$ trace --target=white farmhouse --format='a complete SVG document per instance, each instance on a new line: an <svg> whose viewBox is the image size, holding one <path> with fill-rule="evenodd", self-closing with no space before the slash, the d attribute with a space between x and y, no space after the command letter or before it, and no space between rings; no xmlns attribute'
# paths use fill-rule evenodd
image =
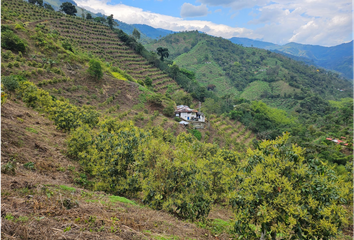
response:
<svg viewBox="0 0 354 240"><path fill-rule="evenodd" d="M192 109L187 106L183 105L179 105L178 107L177 105L177 109L175 112L176 116L186 121L190 121L205 122L205 117L203 113L199 112L196 110Z"/></svg>

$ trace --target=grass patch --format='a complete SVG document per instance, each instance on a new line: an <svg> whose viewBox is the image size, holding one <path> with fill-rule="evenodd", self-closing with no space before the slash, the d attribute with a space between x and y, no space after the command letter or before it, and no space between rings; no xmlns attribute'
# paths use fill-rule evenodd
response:
<svg viewBox="0 0 354 240"><path fill-rule="evenodd" d="M32 128L26 127L26 130L30 132L38 134L38 131Z"/></svg>
<svg viewBox="0 0 354 240"><path fill-rule="evenodd" d="M116 79L127 81L127 79L121 74L117 72L109 72L111 73L113 77L118 78Z"/></svg>
<svg viewBox="0 0 354 240"><path fill-rule="evenodd" d="M60 187L62 190L74 192L76 191L76 189L72 187L69 187L64 185L60 185Z"/></svg>
<svg viewBox="0 0 354 240"><path fill-rule="evenodd" d="M117 196L109 196L110 201L114 203L116 202L129 203L127 204L138 205L135 202L130 200L123 197Z"/></svg>

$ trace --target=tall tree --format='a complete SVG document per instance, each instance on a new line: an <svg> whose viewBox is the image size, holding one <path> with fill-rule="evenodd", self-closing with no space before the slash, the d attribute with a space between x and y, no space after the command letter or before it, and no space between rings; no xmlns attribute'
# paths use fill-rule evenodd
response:
<svg viewBox="0 0 354 240"><path fill-rule="evenodd" d="M76 6L69 2L64 2L60 7L60 11L66 13L68 15L74 16L77 12Z"/></svg>
<svg viewBox="0 0 354 240"><path fill-rule="evenodd" d="M92 20L92 15L89 13L86 14L86 19L90 20L91 18Z"/></svg>
<svg viewBox="0 0 354 240"><path fill-rule="evenodd" d="M157 50L157 54L160 56L160 60L162 61L165 59L163 58L168 58L169 56L169 50L166 48L159 47L155 50Z"/></svg>
<svg viewBox="0 0 354 240"><path fill-rule="evenodd" d="M113 29L114 23L113 14L111 14L111 15L107 17L107 21L110 28Z"/></svg>
<svg viewBox="0 0 354 240"><path fill-rule="evenodd" d="M140 39L141 35L139 31L136 29L134 29L132 34L135 39Z"/></svg>
<svg viewBox="0 0 354 240"><path fill-rule="evenodd" d="M36 0L37 4L41 7L43 7L43 0Z"/></svg>
<svg viewBox="0 0 354 240"><path fill-rule="evenodd" d="M50 4L44 3L44 8L51 11L56 11L54 9Z"/></svg>
<svg viewBox="0 0 354 240"><path fill-rule="evenodd" d="M29 0L29 3L34 4L38 4L41 8L43 5L43 0Z"/></svg>
<svg viewBox="0 0 354 240"><path fill-rule="evenodd" d="M99 23L103 23L102 24L106 22L106 19L103 17L98 17L94 18L94 22L95 21Z"/></svg>

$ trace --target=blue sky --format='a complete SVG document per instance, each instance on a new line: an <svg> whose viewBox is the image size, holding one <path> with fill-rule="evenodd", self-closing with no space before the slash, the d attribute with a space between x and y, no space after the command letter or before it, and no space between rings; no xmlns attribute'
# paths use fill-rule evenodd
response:
<svg viewBox="0 0 354 240"><path fill-rule="evenodd" d="M243 37L261 40L279 44L284 44L291 42L328 46L336 45L352 40L352 4L350 0L275 0L129 0L74 0L78 5L94 12L100 12L107 15L113 14L115 19L131 24L146 24L156 28L162 28L175 31L194 30L202 31L212 35L226 38L237 37Z"/></svg>
<svg viewBox="0 0 354 240"><path fill-rule="evenodd" d="M218 24L223 24L231 26L246 27L252 29L259 27L261 25L246 24L254 18L250 13L254 12L254 13L258 12L256 8L250 8L238 10L236 11L226 7L220 6L211 6L213 7L208 7L209 13L205 16L185 17L185 19L189 19L191 20L196 19L200 20L211 21ZM120 3L131 6L144 9L144 10L170 16L177 17L181 17L181 9L183 4L187 2L196 6L200 6L202 4L195 1L175 0L165 0L161 1L155 0L114 0L110 2L109 1L108 5L115 5Z"/></svg>

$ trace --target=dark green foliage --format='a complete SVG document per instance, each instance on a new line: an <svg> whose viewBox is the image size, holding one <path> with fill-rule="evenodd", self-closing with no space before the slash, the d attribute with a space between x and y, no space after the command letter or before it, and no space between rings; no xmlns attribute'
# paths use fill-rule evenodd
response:
<svg viewBox="0 0 354 240"><path fill-rule="evenodd" d="M63 48L72 52L74 52L72 47L71 43L68 42L70 41L65 40L62 44Z"/></svg>
<svg viewBox="0 0 354 240"><path fill-rule="evenodd" d="M16 88L17 90L19 86L19 81L17 77L13 75L8 75L10 76L3 76L1 80L2 85L3 84L7 91L14 92L15 92Z"/></svg>
<svg viewBox="0 0 354 240"><path fill-rule="evenodd" d="M102 68L100 62L93 59L91 59L89 63L88 73L97 80L100 80L103 76Z"/></svg>
<svg viewBox="0 0 354 240"><path fill-rule="evenodd" d="M32 4L38 4L38 6L42 7L43 5L43 0L29 0L28 2Z"/></svg>
<svg viewBox="0 0 354 240"><path fill-rule="evenodd" d="M144 49L144 47L141 43L137 43L135 47L135 49L136 53L140 54Z"/></svg>
<svg viewBox="0 0 354 240"><path fill-rule="evenodd" d="M137 29L134 29L132 34L135 39L140 39L141 34L140 33Z"/></svg>
<svg viewBox="0 0 354 240"><path fill-rule="evenodd" d="M26 52L26 48L27 46L26 42L16 35L13 31L9 30L5 30L7 31L2 31L1 38L1 46L2 48L14 51L22 52L22 53Z"/></svg>
<svg viewBox="0 0 354 240"><path fill-rule="evenodd" d="M54 9L50 4L44 3L44 8L51 11L56 11Z"/></svg>
<svg viewBox="0 0 354 240"><path fill-rule="evenodd" d="M110 28L113 29L114 23L115 23L113 18L113 14L111 14L111 15L107 17L107 22Z"/></svg>
<svg viewBox="0 0 354 240"><path fill-rule="evenodd" d="M148 76L147 75L144 81L145 85L147 86L151 86L152 84L152 79Z"/></svg>
<svg viewBox="0 0 354 240"><path fill-rule="evenodd" d="M166 48L158 47L156 50L158 55L160 56L160 60L162 61L165 59L163 58L168 58L169 56L169 50Z"/></svg>
<svg viewBox="0 0 354 240"><path fill-rule="evenodd" d="M174 105L172 102L168 104L163 110L163 114L169 117L175 116L174 115L174 110L175 112Z"/></svg>
<svg viewBox="0 0 354 240"><path fill-rule="evenodd" d="M60 11L61 11L69 15L73 16L77 13L77 9L76 9L75 5L71 4L73 3L67 2L63 2L65 3L62 3L60 7Z"/></svg>
<svg viewBox="0 0 354 240"><path fill-rule="evenodd" d="M182 68L180 68L180 72L186 76L191 80L195 80L196 79L195 76L195 72Z"/></svg>
<svg viewBox="0 0 354 240"><path fill-rule="evenodd" d="M93 19L95 20L93 21L100 23L105 23L107 21L106 18L102 17L97 17Z"/></svg>
<svg viewBox="0 0 354 240"><path fill-rule="evenodd" d="M200 141L202 137L201 132L196 129L192 129L191 131L190 129L190 133L194 136Z"/></svg>
<svg viewBox="0 0 354 240"><path fill-rule="evenodd" d="M86 19L88 20L92 19L92 15L89 13L86 14Z"/></svg>
<svg viewBox="0 0 354 240"><path fill-rule="evenodd" d="M300 113L309 114L309 113L314 114L316 113L317 114L321 116L322 116L329 113L330 107L328 101L323 100L320 96L316 95L311 95L300 101L300 109L299 107L296 111Z"/></svg>
<svg viewBox="0 0 354 240"><path fill-rule="evenodd" d="M161 106L162 104L162 95L159 93L155 93L157 94L153 94L149 96L147 100L151 103L155 105Z"/></svg>

